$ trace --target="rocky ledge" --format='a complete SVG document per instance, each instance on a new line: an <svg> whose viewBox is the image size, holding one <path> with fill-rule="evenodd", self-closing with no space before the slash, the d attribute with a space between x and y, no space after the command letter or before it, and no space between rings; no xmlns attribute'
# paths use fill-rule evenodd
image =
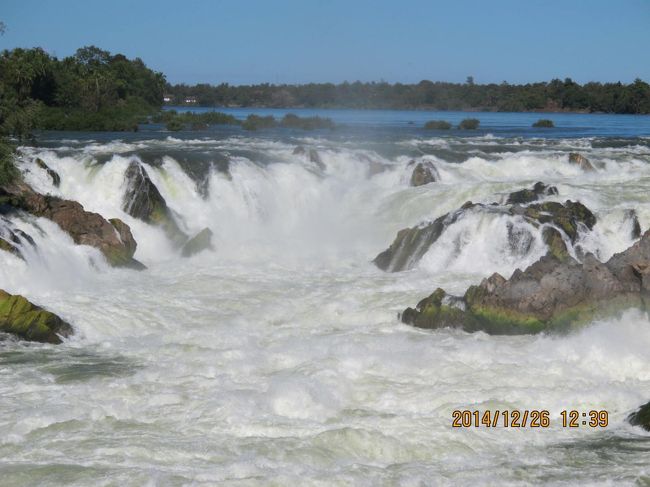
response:
<svg viewBox="0 0 650 487"><path fill-rule="evenodd" d="M118 219L107 220L99 214L86 211L80 203L38 193L23 181L18 181L0 188L0 203L6 212L21 210L38 217L43 217L51 220L72 237L73 241L77 244L94 246L100 250L112 266L139 269L146 267L133 258L137 245L128 225Z"/></svg>
<svg viewBox="0 0 650 487"><path fill-rule="evenodd" d="M433 221L422 223L413 227L400 230L390 247L378 255L373 261L380 269L391 272L401 271L414 267L429 249L449 227L471 213L492 213L505 215L513 219L522 218L535 227L543 228L543 239L555 256L562 260L570 256L565 241L573 245L577 240L580 229L591 230L596 222L596 218L592 212L581 203L568 200L563 203L551 201L522 205L549 195L557 195L557 188L538 182L530 189L526 189L509 194L504 205L496 203L487 204L467 202L459 209L441 216ZM511 229L513 245L517 244L516 240L523 237Z"/></svg>
<svg viewBox="0 0 650 487"><path fill-rule="evenodd" d="M73 332L72 326L56 315L33 304L25 298L19 295L11 295L0 289L0 332L12 334L24 340L47 343L57 344L61 343L61 339L70 336Z"/></svg>
<svg viewBox="0 0 650 487"><path fill-rule="evenodd" d="M623 252L614 255L605 264L599 261L591 254L585 255L582 264L571 258L561 259L549 253L523 271L517 269L508 280L497 273L484 280L477 286L471 286L462 297L448 295L444 290L438 289L431 295L419 302L415 308L407 308L401 315L401 321L422 328L456 327L470 332L483 331L493 334L527 334L545 331L562 331L600 317L612 316L620 311L633 307L645 309L650 295L650 230L633 245Z"/></svg>

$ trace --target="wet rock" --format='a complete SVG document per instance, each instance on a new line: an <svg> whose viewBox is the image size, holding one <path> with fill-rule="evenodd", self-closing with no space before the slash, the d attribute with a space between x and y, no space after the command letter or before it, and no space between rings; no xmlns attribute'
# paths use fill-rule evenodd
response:
<svg viewBox="0 0 650 487"><path fill-rule="evenodd" d="M477 204L470 202L465 203L460 209L442 216L432 222L427 222L399 231L395 239L388 249L380 253L373 261L380 269L391 272L395 272L413 268L448 227L470 212L494 213L525 218L534 227L555 227L555 232L547 229L544 240L549 247L549 251L561 260L569 255L560 230L566 235L570 243L575 243L581 230L592 230L596 222L596 218L590 210L580 203L568 200L564 203L554 202L537 203L524 207L517 204L509 206ZM523 239L526 235L516 235L512 229L509 234L512 238L512 245L516 245L519 251L525 251Z"/></svg>
<svg viewBox="0 0 650 487"><path fill-rule="evenodd" d="M595 168L587 158L578 153L569 153L569 163L578 165L582 170L587 171L595 171Z"/></svg>
<svg viewBox="0 0 650 487"><path fill-rule="evenodd" d="M627 417L627 421L634 426L638 426L642 427L645 431L650 431L650 402L642 406L636 411L632 413Z"/></svg>
<svg viewBox="0 0 650 487"><path fill-rule="evenodd" d="M123 227L121 232L99 214L85 211L82 205L77 202L35 192L31 187L22 181L18 181L0 188L0 197L11 210L22 210L38 217L48 218L58 225L62 230L69 234L75 243L81 245L88 245L98 248L104 255L110 264L117 267L131 267L141 265L134 260L135 241L131 235L131 242L123 242L121 235L127 235ZM121 223L124 227L128 228L127 224Z"/></svg>
<svg viewBox="0 0 650 487"><path fill-rule="evenodd" d="M14 335L24 340L47 343L57 344L61 343L61 339L70 336L73 332L72 326L53 313L33 304L20 295L12 295L0 289L0 331Z"/></svg>
<svg viewBox="0 0 650 487"><path fill-rule="evenodd" d="M177 247L181 247L188 239L187 235L180 229L173 215L166 202L155 185L151 180L145 168L138 162L132 161L126 171L125 178L127 188L125 194L122 208L126 213L147 223L160 226L168 237Z"/></svg>
<svg viewBox="0 0 650 487"><path fill-rule="evenodd" d="M395 239L388 249L380 253L373 261L380 269L390 272L396 272L412 268L422 257L429 249L432 244L439 238L448 226L456 222L463 212L471 208L467 207L455 212L446 214L438 218L432 222L424 223L414 227L405 229L399 231Z"/></svg>
<svg viewBox="0 0 650 487"><path fill-rule="evenodd" d="M416 187L428 184L437 181L439 178L439 174L437 170L433 164L428 161L417 163L412 173L410 180L410 186Z"/></svg>
<svg viewBox="0 0 650 487"><path fill-rule="evenodd" d="M543 240L549 248L548 253L561 261L564 261L570 257L566 244L559 231L553 227L548 226L543 229L542 236Z"/></svg>
<svg viewBox="0 0 650 487"><path fill-rule="evenodd" d="M36 157L35 161L38 166L46 171L52 180L52 182L55 187L59 187L61 179L58 173L47 166L47 164L41 159Z"/></svg>
<svg viewBox="0 0 650 487"><path fill-rule="evenodd" d="M523 189L509 194L505 204L526 204L543 198L544 196L557 195L559 190L554 186L547 186L542 182L538 182L530 189Z"/></svg>
<svg viewBox="0 0 650 487"><path fill-rule="evenodd" d="M10 253L24 260L22 249L26 242L33 247L37 247L32 237L20 229L15 228L10 225L9 221L0 218L0 250Z"/></svg>
<svg viewBox="0 0 650 487"><path fill-rule="evenodd" d="M181 253L183 257L190 257L203 251L208 249L212 250L213 248L211 241L213 233L209 228L205 228L200 232L188 241L183 247Z"/></svg>
<svg viewBox="0 0 650 487"><path fill-rule="evenodd" d="M298 146L291 152L295 155L300 155L307 156L309 161L315 164L323 171L326 167L321 158L317 150L312 148L307 149L303 146Z"/></svg>
<svg viewBox="0 0 650 487"><path fill-rule="evenodd" d="M631 236L632 239L636 239L640 238L642 232L640 224L637 213L634 209L629 209L625 211L625 220L631 220L632 225Z"/></svg>
<svg viewBox="0 0 650 487"><path fill-rule="evenodd" d="M568 236L573 244L576 240L580 229L584 228L592 230L596 222L596 217L588 208L581 203L568 200L564 203L554 202L548 202L529 205L523 209L523 215L531 220L540 224L551 224L562 230ZM514 214L515 210L511 208L511 212Z"/></svg>
<svg viewBox="0 0 650 487"><path fill-rule="evenodd" d="M449 297L439 288L427 299L420 301L415 309L409 308L401 314L402 321L422 328L458 327L470 332L481 331L493 334L526 334L547 331L564 331L573 326L591 321L595 318L611 316L631 307L645 309L645 302L650 296L650 232L646 232L639 242L603 263L590 254L586 255L582 264L569 257L562 260L551 254L546 255L523 271L517 269L508 280L497 273L468 289L463 297ZM449 303L453 303L453 310L449 309Z"/></svg>

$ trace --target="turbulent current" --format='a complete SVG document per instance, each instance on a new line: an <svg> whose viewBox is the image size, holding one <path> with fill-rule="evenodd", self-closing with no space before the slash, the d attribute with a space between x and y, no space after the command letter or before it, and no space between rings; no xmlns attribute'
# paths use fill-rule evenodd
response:
<svg viewBox="0 0 650 487"><path fill-rule="evenodd" d="M0 484L6 485L350 485L603 484L650 483L650 436L625 422L627 414L650 400L650 320L639 311L628 311L621 317L592 323L566 335L498 336L454 330L420 330L400 323L397 314L440 287L458 294L496 271L507 277L547 253L539 230L529 226L531 241L513 247L506 218L497 214L469 214L443 234L411 270L387 273L374 266L371 260L389 245L397 231L457 209L467 202L502 202L507 194L541 181L556 186L559 193L548 200L579 200L598 216L595 228L578 236L582 247L604 260L634 243L627 211L634 208L644 232L650 225L650 137L625 134L616 117L593 118L611 134L564 133L559 137L488 129L473 135L435 135L406 126L310 134L279 131L248 133L230 129L172 135L158 129L132 135L50 134L20 148L19 164L27 182L39 191L79 201L88 210L126 221L139 245L134 256L148 267L143 272L111 268L97 249L78 245L50 220L17 215L1 217L33 236L36 246L24 245L24 260L0 251L0 288L23 295L72 323L76 334L59 345L28 344L7 339L0 343ZM124 213L125 169L134 160L143 165L185 232L191 236L206 227L212 229L214 250L183 259L161 230ZM455 409L549 410L550 428L451 428ZM607 428L562 428L561 410L608 410ZM410 188L411 160L432 162L440 176L438 182ZM597 167L593 173L567 163L568 152L581 152ZM35 162L38 157L61 176L59 188Z"/></svg>

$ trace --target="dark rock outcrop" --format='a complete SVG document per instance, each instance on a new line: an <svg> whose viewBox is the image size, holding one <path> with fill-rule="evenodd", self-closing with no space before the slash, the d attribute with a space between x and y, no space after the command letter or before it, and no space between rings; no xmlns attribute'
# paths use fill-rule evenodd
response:
<svg viewBox="0 0 650 487"><path fill-rule="evenodd" d="M47 343L58 344L62 342L61 338L70 336L73 332L72 326L56 315L33 304L23 297L18 295L11 295L0 289L0 331L14 335L24 340Z"/></svg>
<svg viewBox="0 0 650 487"><path fill-rule="evenodd" d="M632 225L631 236L632 239L639 239L642 233L640 224L637 213L634 209L629 209L625 211L625 218L631 220Z"/></svg>
<svg viewBox="0 0 650 487"><path fill-rule="evenodd" d="M526 204L543 198L544 196L557 195L559 190L554 186L547 186L542 182L538 182L530 189L523 189L509 194L505 204Z"/></svg>
<svg viewBox="0 0 650 487"><path fill-rule="evenodd" d="M303 146L297 146L292 153L294 155L300 155L307 156L308 160L313 163L317 165L321 170L324 170L326 166L323 162L317 150L312 148L307 149Z"/></svg>
<svg viewBox="0 0 650 487"><path fill-rule="evenodd" d="M569 163L578 165L582 170L587 171L595 171L594 167L588 159L580 154L576 153L569 153Z"/></svg>
<svg viewBox="0 0 650 487"><path fill-rule="evenodd" d="M48 218L58 225L61 229L70 235L76 244L93 246L99 249L104 255L110 264L117 267L128 267L143 268L142 264L133 259L136 245L128 226L121 221L118 229L99 214L85 211L82 205L77 202L35 192L32 188L20 180L0 188L0 198L5 202L5 206L13 210L22 210L38 217Z"/></svg>
<svg viewBox="0 0 650 487"><path fill-rule="evenodd" d="M36 157L35 162L40 168L45 170L52 180L52 182L55 187L59 187L61 180L59 174L55 171L50 168L42 159Z"/></svg>
<svg viewBox="0 0 650 487"><path fill-rule="evenodd" d="M132 161L126 171L125 178L127 187L122 208L126 213L147 223L156 225L161 227L169 239L178 247L182 246L188 239L187 235L180 229L173 215L166 202L155 185L151 180L145 168L138 162Z"/></svg>
<svg viewBox="0 0 650 487"><path fill-rule="evenodd" d="M428 161L423 162L418 162L415 166L410 179L410 185L414 187L422 186L436 181L439 179L439 174L437 170L433 164ZM412 165L415 161L410 161L412 162L408 165Z"/></svg>
<svg viewBox="0 0 650 487"><path fill-rule="evenodd" d="M634 426L638 426L642 427L645 431L650 431L650 402L642 406L636 411L632 413L627 417L627 421Z"/></svg>
<svg viewBox="0 0 650 487"><path fill-rule="evenodd" d="M183 247L181 253L183 257L190 257L203 251L209 249L213 249L211 241L213 233L209 228L205 228L186 243Z"/></svg>
<svg viewBox="0 0 650 487"><path fill-rule="evenodd" d="M0 250L8 252L24 260L24 257L21 249L25 243L35 247L36 245L32 237L20 229L14 227L6 220L0 218Z"/></svg>
<svg viewBox="0 0 650 487"><path fill-rule="evenodd" d="M517 269L508 280L497 273L468 289L463 297L449 296L439 288L429 297L419 302L415 309L409 308L401 314L402 322L425 328L458 327L470 332L479 330L494 334L525 334L546 331L563 331L574 325L587 322L597 317L610 316L630 307L645 309L650 293L650 232L646 232L639 241L623 252L616 254L606 263L599 262L592 254L587 254L581 264L570 257L562 261L549 253L523 271Z"/></svg>
<svg viewBox="0 0 650 487"><path fill-rule="evenodd" d="M380 269L391 272L395 272L412 268L438 239L449 226L471 212L495 213L511 216L520 216L536 227L547 225L555 227L555 231L544 230L543 238L549 247L551 253L562 259L569 255L559 230L563 232L571 243L575 243L580 229L591 230L596 222L596 218L590 210L580 203L568 200L564 203L554 202L535 203L525 207L518 204L509 206L477 204L470 202L465 203L460 209L442 216L431 222L424 223L399 231L395 239L388 249L380 253L373 261Z"/></svg>

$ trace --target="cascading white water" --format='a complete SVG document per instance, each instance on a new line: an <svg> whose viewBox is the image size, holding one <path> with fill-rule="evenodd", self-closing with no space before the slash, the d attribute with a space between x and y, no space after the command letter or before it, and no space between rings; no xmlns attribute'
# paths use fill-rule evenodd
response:
<svg viewBox="0 0 650 487"><path fill-rule="evenodd" d="M579 245L604 259L632 244L632 224L624 210L635 208L644 231L650 224L650 198L645 190L650 177L647 148L592 149L592 139L529 142L541 147L518 150L498 138L463 139L462 144L497 147L498 153L469 148L464 162L449 162L434 153L413 155L412 146L451 147L447 138L396 142L398 156L327 139L303 139L298 142L317 149L322 165L294 152L295 142L248 137L220 139L168 139L85 144L68 141L55 148L23 147L20 165L27 181L39 191L79 201L88 210L126 221L138 242L136 257L149 267L143 272L109 268L97 249L77 245L52 222L23 215L7 216L10 223L34 237L36 249L25 249L24 261L0 251L0 288L25 295L71 322L77 334L58 347L3 342L0 358L2 419L0 423L0 455L11 467L4 470L6 482L97 484L228 484L329 485L426 484L441 478L455 485L483 482L526 483L551 476L558 484L597 479L631 481L647 447L623 454L626 445L636 445L641 433L624 422L626 413L650 399L650 377L646 350L650 344L650 321L636 310L565 336L495 337L449 330L426 332L399 324L396 314L441 286L456 294L496 271L508 276L546 253L540 230L519 218L493 213L469 213L444 232L412 271L382 273L370 261L390 244L399 229L441 216L467 202L502 203L505 195L540 180L559 187L555 201L580 200L598 215L595 230L580 234ZM189 236L208 226L214 233L215 249L184 260L161 231L123 212L124 174L131 159L142 164ZM549 430L450 429L452 409L549 409L553 423ZM211 170L205 198L186 169L178 151L226 154L230 171ZM605 431L564 429L558 425L561 409L609 409L611 426ZM408 187L412 159L433 161L441 177L439 182L416 188ZM588 149L599 171L589 175L567 164L565 150ZM59 189L34 161L37 156L62 177ZM620 470L597 453L619 455ZM154 150L163 155L156 165L145 155Z"/></svg>

